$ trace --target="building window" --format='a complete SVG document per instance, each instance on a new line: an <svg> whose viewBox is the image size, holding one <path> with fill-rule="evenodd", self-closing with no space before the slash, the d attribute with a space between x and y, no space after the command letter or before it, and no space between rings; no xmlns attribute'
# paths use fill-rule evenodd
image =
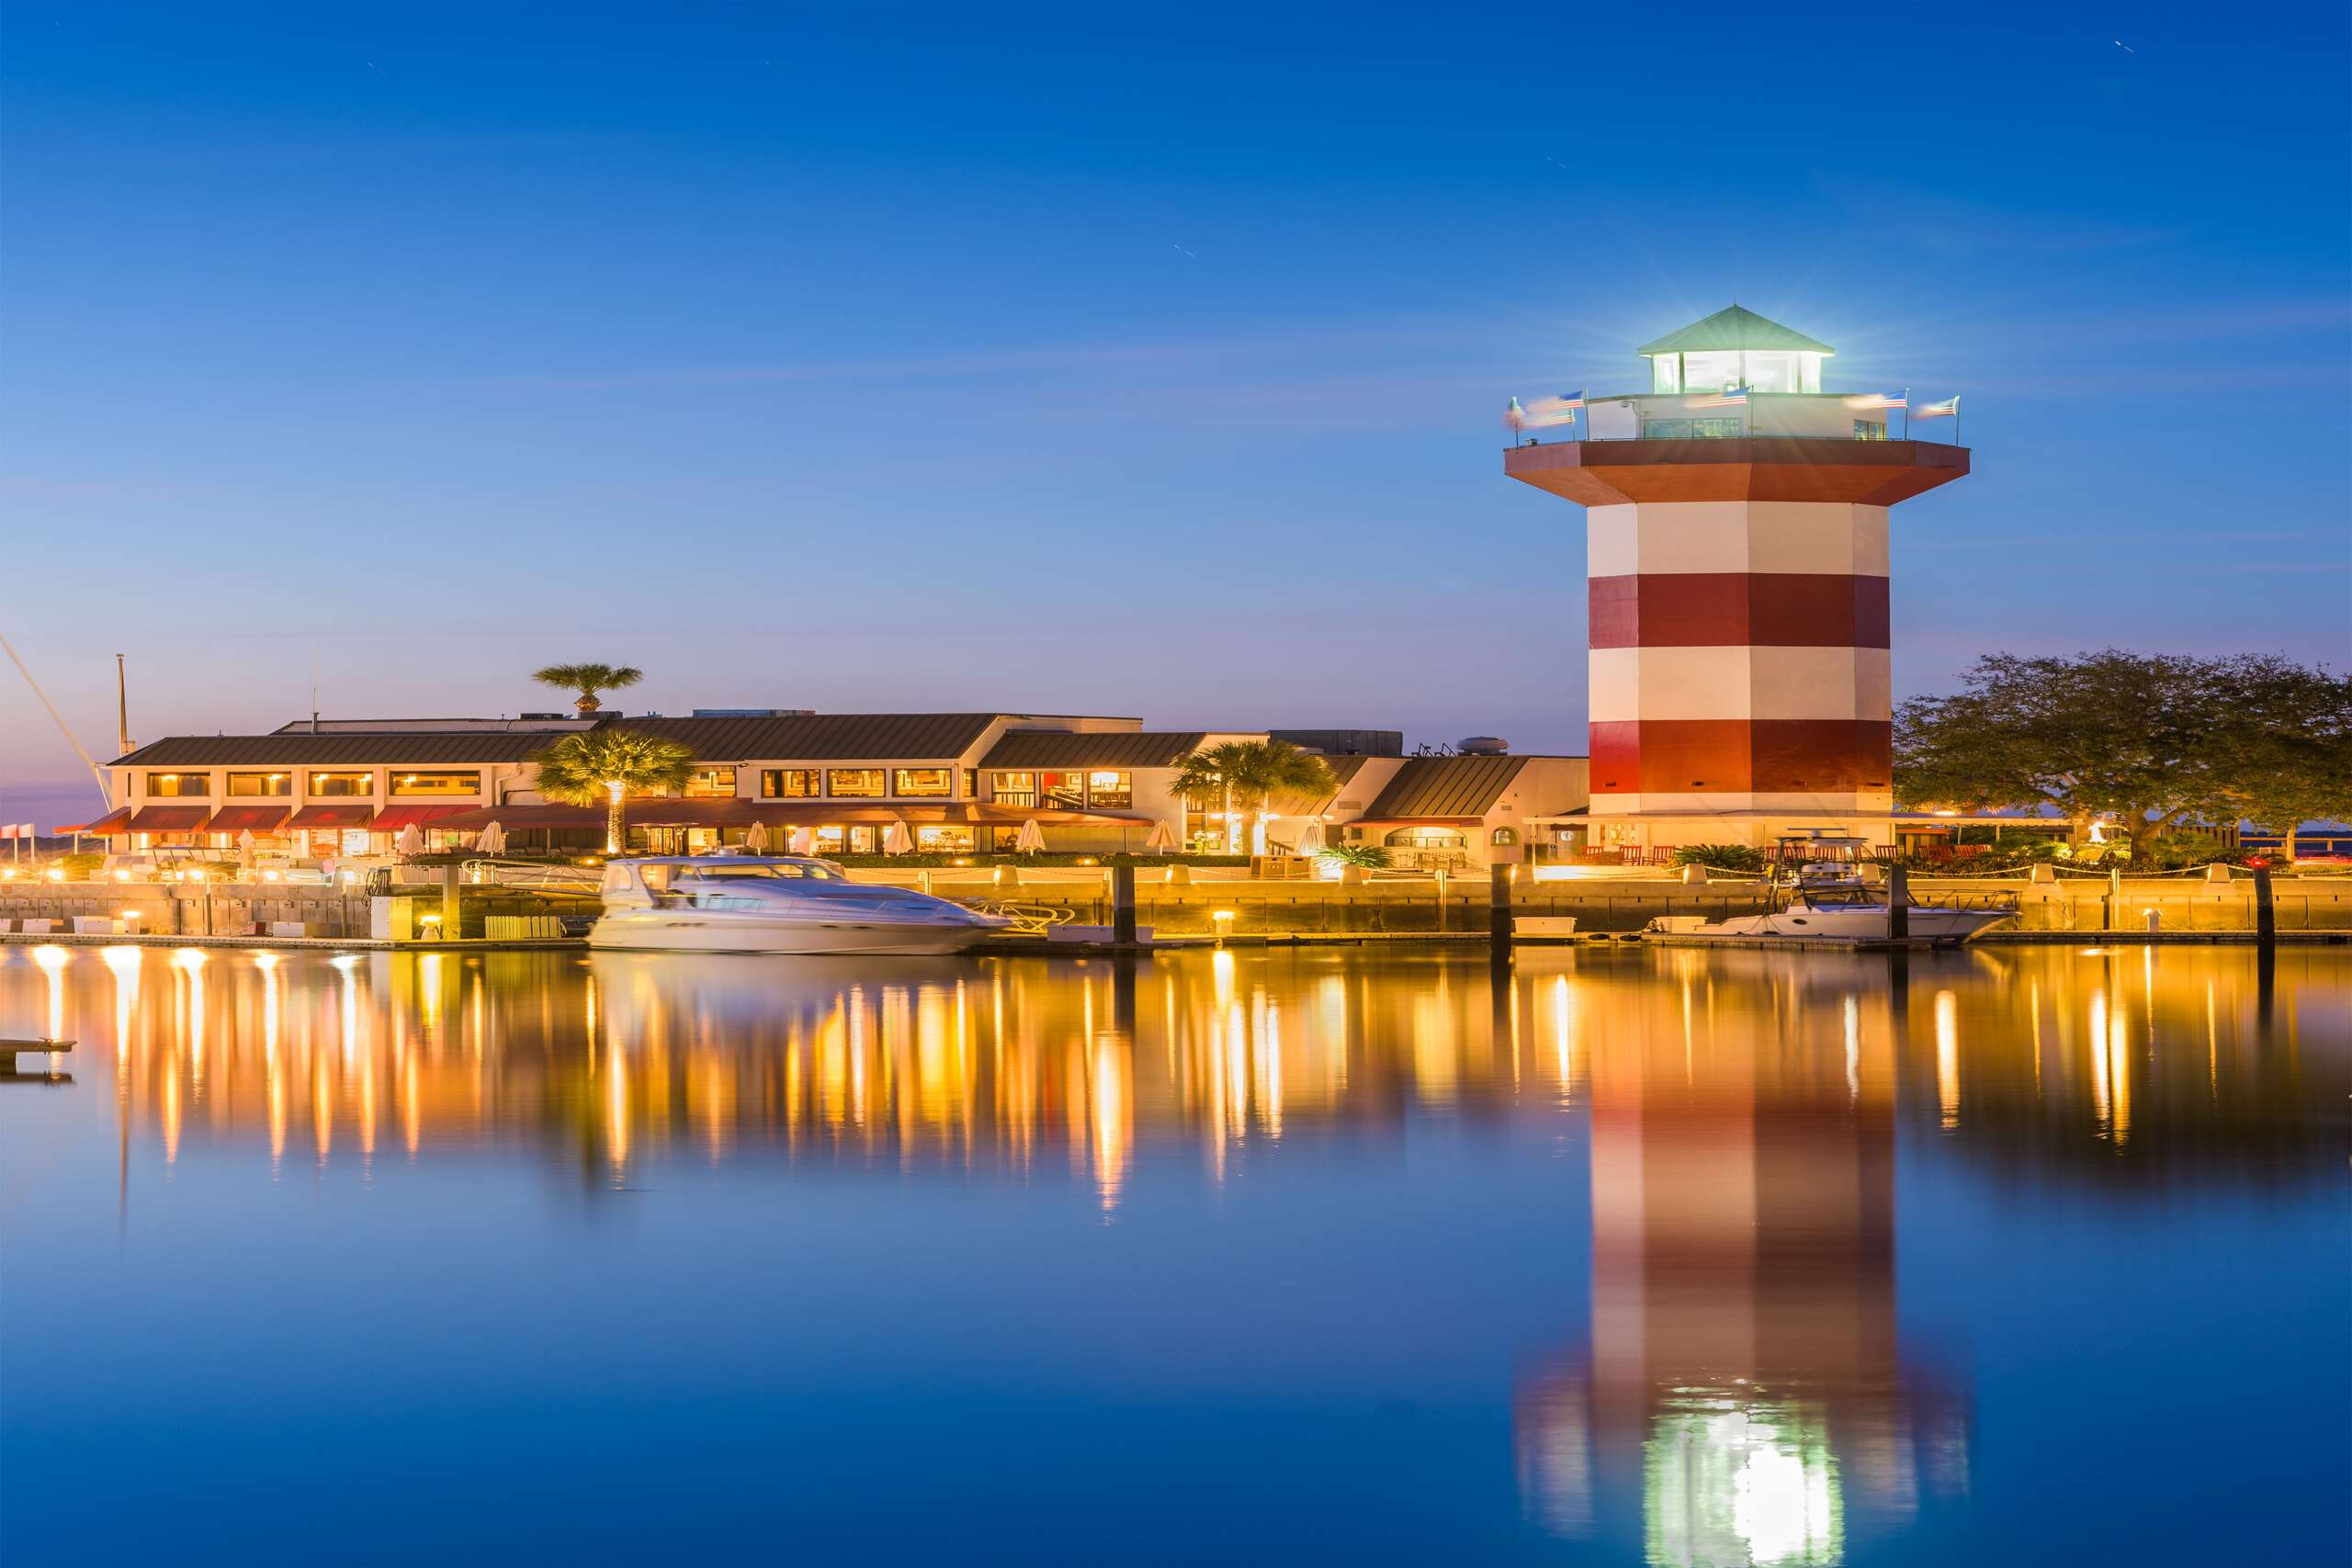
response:
<svg viewBox="0 0 2352 1568"><path fill-rule="evenodd" d="M697 768L690 776L683 792L684 798L734 798L737 793L736 770L731 767Z"/></svg>
<svg viewBox="0 0 2352 1568"><path fill-rule="evenodd" d="M1693 419L1690 423L1692 437L1700 439L1715 438L1737 438L1743 434L1740 419L1736 416Z"/></svg>
<svg viewBox="0 0 2352 1568"><path fill-rule="evenodd" d="M1075 772L1048 772L1041 774L1041 791L1046 807L1056 809L1084 810L1086 802L1085 790L1086 774Z"/></svg>
<svg viewBox="0 0 2352 1568"><path fill-rule="evenodd" d="M1490 842L1493 846L1503 847L1515 846L1520 841L1515 829L1506 826L1499 826L1491 830Z"/></svg>
<svg viewBox="0 0 2352 1568"><path fill-rule="evenodd" d="M232 797L287 796L292 795L292 775L288 773L231 772L227 776L227 795Z"/></svg>
<svg viewBox="0 0 2352 1568"><path fill-rule="evenodd" d="M978 795L978 773L977 769L963 769L963 794L966 799L977 799Z"/></svg>
<svg viewBox="0 0 2352 1568"><path fill-rule="evenodd" d="M998 772L993 774L992 797L996 803L1010 806L1035 807L1038 802L1036 774L1031 772Z"/></svg>
<svg viewBox="0 0 2352 1568"><path fill-rule="evenodd" d="M760 773L760 796L767 799L816 797L820 792L819 770L814 769L765 769Z"/></svg>
<svg viewBox="0 0 2352 1568"><path fill-rule="evenodd" d="M1885 421L1853 420L1853 437L1860 440L1883 441L1887 439L1887 428Z"/></svg>
<svg viewBox="0 0 2352 1568"><path fill-rule="evenodd" d="M1682 390L1681 375L1681 356L1678 355L1660 355L1652 357L1654 377L1653 392L1667 394L1678 393Z"/></svg>
<svg viewBox="0 0 2352 1568"><path fill-rule="evenodd" d="M1466 836L1455 829L1433 828L1403 828L1387 833L1385 843L1392 847L1419 850L1459 850L1466 847Z"/></svg>
<svg viewBox="0 0 2352 1568"><path fill-rule="evenodd" d="M968 853L974 850L974 829L966 826L921 826L915 831L915 844L919 852L929 853Z"/></svg>
<svg viewBox="0 0 2352 1568"><path fill-rule="evenodd" d="M1125 808L1132 806L1133 798L1131 774L1125 772L1092 771L1087 776L1087 793L1090 805L1096 808Z"/></svg>
<svg viewBox="0 0 2352 1568"><path fill-rule="evenodd" d="M945 767L901 768L893 771L892 795L899 797L945 797L952 794L953 771Z"/></svg>
<svg viewBox="0 0 2352 1568"><path fill-rule="evenodd" d="M209 794L209 774L201 773L152 773L146 775L146 794L152 797L173 797L203 796Z"/></svg>
<svg viewBox="0 0 2352 1568"><path fill-rule="evenodd" d="M848 826L829 825L816 827L813 830L814 849L820 857L846 853L862 855L877 853L880 829L871 826L860 825Z"/></svg>
<svg viewBox="0 0 2352 1568"><path fill-rule="evenodd" d="M309 773L307 794L313 798L336 797L364 797L373 794L373 773L366 772L314 772Z"/></svg>
<svg viewBox="0 0 2352 1568"><path fill-rule="evenodd" d="M390 776L389 794L394 797L441 797L473 795L480 792L481 774L476 771L436 771L396 773Z"/></svg>
<svg viewBox="0 0 2352 1568"><path fill-rule="evenodd" d="M1690 438L1691 422L1687 419L1644 420L1641 429L1642 438L1654 440L1686 439Z"/></svg>
<svg viewBox="0 0 2352 1568"><path fill-rule="evenodd" d="M885 771L879 768L828 769L827 783L828 795L837 798L876 798L885 795Z"/></svg>

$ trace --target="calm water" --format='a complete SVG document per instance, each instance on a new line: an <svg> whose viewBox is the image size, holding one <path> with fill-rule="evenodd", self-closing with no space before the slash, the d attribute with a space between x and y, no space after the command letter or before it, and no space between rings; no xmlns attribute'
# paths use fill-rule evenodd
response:
<svg viewBox="0 0 2352 1568"><path fill-rule="evenodd" d="M1789 954L1531 951L1499 987L1480 955L1198 953L1120 972L1101 962L285 954L0 948L0 1033L78 1036L69 1083L0 1082L0 1556L8 1562L799 1561L1072 1562L2087 1563L2340 1562L2346 1550L2352 953L2284 952L2267 987L2239 951L2009 950L1913 962Z"/></svg>

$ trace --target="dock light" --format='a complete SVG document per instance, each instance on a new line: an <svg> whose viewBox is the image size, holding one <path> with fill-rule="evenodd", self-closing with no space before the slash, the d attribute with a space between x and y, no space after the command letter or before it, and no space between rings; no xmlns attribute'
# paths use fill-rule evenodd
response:
<svg viewBox="0 0 2352 1568"><path fill-rule="evenodd" d="M1082 857L1078 863L1083 866L1095 866L1098 863L1094 857Z"/></svg>
<svg viewBox="0 0 2352 1568"><path fill-rule="evenodd" d="M1214 910L1210 916L1215 926L1217 943L1221 946L1236 917L1235 910Z"/></svg>
<svg viewBox="0 0 2352 1568"><path fill-rule="evenodd" d="M275 870L265 871L263 879L266 882L274 883L281 880L281 874Z"/></svg>
<svg viewBox="0 0 2352 1568"><path fill-rule="evenodd" d="M0 868L0 880L17 880L17 873L15 868Z"/></svg>
<svg viewBox="0 0 2352 1568"><path fill-rule="evenodd" d="M131 878L131 873L127 869L118 869L114 874L114 879L119 883L128 883Z"/></svg>
<svg viewBox="0 0 2352 1568"><path fill-rule="evenodd" d="M135 909L125 909L120 912L120 918L128 924L136 924L141 918L141 911Z"/></svg>
<svg viewBox="0 0 2352 1568"><path fill-rule="evenodd" d="M62 867L51 867L45 874L48 880L54 882L62 882L64 878L64 873Z"/></svg>

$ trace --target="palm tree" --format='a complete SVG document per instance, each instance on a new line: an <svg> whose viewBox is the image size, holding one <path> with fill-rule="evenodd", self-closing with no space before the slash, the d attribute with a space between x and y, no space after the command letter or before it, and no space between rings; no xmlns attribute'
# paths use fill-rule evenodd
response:
<svg viewBox="0 0 2352 1568"><path fill-rule="evenodd" d="M585 662L551 665L535 671L534 681L554 687L577 691L575 707L583 716L597 712L600 707L599 692L624 688L637 683L644 677L641 670L632 667Z"/></svg>
<svg viewBox="0 0 2352 1568"><path fill-rule="evenodd" d="M1280 792L1318 795L1335 791L1337 781L1323 759L1283 739L1226 742L1183 758L1170 787L1173 794L1195 801L1221 798L1227 825L1227 852L1239 853L1237 798L1250 805L1252 814L1251 853L1265 853L1265 825L1272 798Z"/></svg>
<svg viewBox="0 0 2352 1568"><path fill-rule="evenodd" d="M624 803L627 795L682 788L693 773L694 754L688 748L672 740L636 730L604 728L566 735L534 758L537 767L537 787L548 798L568 804L593 805L602 801L607 805L607 853L619 853L624 844Z"/></svg>

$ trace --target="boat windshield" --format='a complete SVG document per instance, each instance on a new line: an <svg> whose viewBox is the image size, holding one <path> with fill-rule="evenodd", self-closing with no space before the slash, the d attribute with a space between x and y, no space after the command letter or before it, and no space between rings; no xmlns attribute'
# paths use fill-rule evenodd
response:
<svg viewBox="0 0 2352 1568"><path fill-rule="evenodd" d="M682 870L679 875L697 881L776 879L845 880L842 873L834 867L819 863L783 863L715 864Z"/></svg>

